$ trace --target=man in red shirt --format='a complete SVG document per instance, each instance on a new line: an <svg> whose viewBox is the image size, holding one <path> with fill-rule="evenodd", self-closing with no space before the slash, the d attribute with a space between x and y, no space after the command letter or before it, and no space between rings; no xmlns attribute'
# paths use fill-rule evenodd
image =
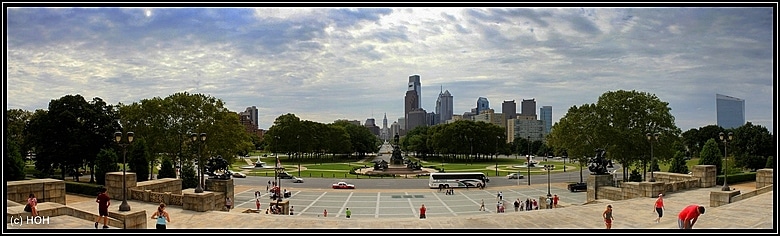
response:
<svg viewBox="0 0 780 236"><path fill-rule="evenodd" d="M686 207L679 213L678 218L678 227L681 229L692 229L697 220L700 215L705 213L705 209L704 206L694 204Z"/></svg>
<svg viewBox="0 0 780 236"><path fill-rule="evenodd" d="M103 227L104 229L108 228L107 224L108 220L108 208L110 205L110 198L107 194L107 189L104 187L100 189L100 193L97 197L96 201L99 205L99 214L94 225L94 226L97 230L101 216L103 219Z"/></svg>
<svg viewBox="0 0 780 236"><path fill-rule="evenodd" d="M426 212L427 208L426 208L423 203L420 209L420 219L425 219L426 217Z"/></svg>

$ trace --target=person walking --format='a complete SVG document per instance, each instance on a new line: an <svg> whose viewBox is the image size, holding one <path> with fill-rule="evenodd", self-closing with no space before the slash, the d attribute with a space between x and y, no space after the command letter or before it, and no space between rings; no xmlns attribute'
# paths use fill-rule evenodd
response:
<svg viewBox="0 0 780 236"><path fill-rule="evenodd" d="M479 211L483 211L487 210L485 208L484 199L481 199L481 203Z"/></svg>
<svg viewBox="0 0 780 236"><path fill-rule="evenodd" d="M261 207L261 204L259 198L256 198L256 208L258 211L258 213Z"/></svg>
<svg viewBox="0 0 780 236"><path fill-rule="evenodd" d="M345 215L346 213L346 218L348 218L348 220L351 216L351 212L348 207L347 209L346 207Z"/></svg>
<svg viewBox="0 0 780 236"><path fill-rule="evenodd" d="M557 194L556 193L553 197L553 208L557 208L558 204L559 198Z"/></svg>
<svg viewBox="0 0 780 236"><path fill-rule="evenodd" d="M679 229L692 229L694 225L697 221L699 216L705 213L705 209L704 206L694 204L686 207L678 214L678 225Z"/></svg>
<svg viewBox="0 0 780 236"><path fill-rule="evenodd" d="M157 210L151 217L152 219L156 219L156 229L160 230L162 229L166 229L167 227L166 228L167 223L170 223L170 218L169 213L165 210L166 206L165 203L160 203Z"/></svg>
<svg viewBox="0 0 780 236"><path fill-rule="evenodd" d="M232 206L232 202L230 198L228 197L226 197L225 200L225 206L227 211L230 211Z"/></svg>
<svg viewBox="0 0 780 236"><path fill-rule="evenodd" d="M531 200L533 201L533 210L537 210L539 209L538 206L538 201L537 203L536 199Z"/></svg>
<svg viewBox="0 0 780 236"><path fill-rule="evenodd" d="M323 214L324 217L327 217L327 213L328 214L326 209L324 209Z"/></svg>
<svg viewBox="0 0 780 236"><path fill-rule="evenodd" d="M519 197L514 203L514 208L515 212L518 212L519 210L520 205L519 201Z"/></svg>
<svg viewBox="0 0 780 236"><path fill-rule="evenodd" d="M424 204L422 204L419 210L420 212L420 219L426 219L426 213L427 209Z"/></svg>
<svg viewBox="0 0 780 236"><path fill-rule="evenodd" d="M289 215L294 215L294 206L290 206L289 211Z"/></svg>
<svg viewBox="0 0 780 236"><path fill-rule="evenodd" d="M38 215L37 208L37 199L34 194L35 193L30 193L27 200L27 203L30 207L32 216L36 216Z"/></svg>
<svg viewBox="0 0 780 236"><path fill-rule="evenodd" d="M546 198L546 208L548 209L552 209L552 199L550 198Z"/></svg>
<svg viewBox="0 0 780 236"><path fill-rule="evenodd" d="M663 195L664 194L659 194L658 197L655 202L654 206L654 210L657 214L658 215L656 219L655 218L656 223L660 223L660 220L663 215L664 208Z"/></svg>
<svg viewBox="0 0 780 236"><path fill-rule="evenodd" d="M611 229L613 220L614 220L612 208L612 206L608 204L605 210L602 215L603 218L605 223L606 229Z"/></svg>
<svg viewBox="0 0 780 236"><path fill-rule="evenodd" d="M95 221L94 226L97 230L99 222L102 216L103 222L103 227L101 228L105 229L110 228L107 226L108 218L108 208L110 205L110 198L107 193L106 194L107 190L104 186L99 191L99 193L96 199L97 204L98 202L99 214Z"/></svg>
<svg viewBox="0 0 780 236"><path fill-rule="evenodd" d="M519 206L520 211L525 211L525 201L520 200L519 202L520 204L520 208Z"/></svg>

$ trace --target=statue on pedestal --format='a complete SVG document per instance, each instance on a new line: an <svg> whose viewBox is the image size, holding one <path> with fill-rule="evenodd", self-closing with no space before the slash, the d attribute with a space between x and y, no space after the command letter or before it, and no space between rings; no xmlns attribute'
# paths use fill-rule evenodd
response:
<svg viewBox="0 0 780 236"><path fill-rule="evenodd" d="M589 163L588 169L591 173L593 175L600 175L607 174L608 172L607 167L611 162L604 157L605 153L604 149L599 148L595 150L596 154L597 155L592 158L590 158Z"/></svg>
<svg viewBox="0 0 780 236"><path fill-rule="evenodd" d="M225 159L220 156L215 156L217 157L212 157L208 159L205 165L205 173L212 179L231 179L231 174L228 169L228 163Z"/></svg>

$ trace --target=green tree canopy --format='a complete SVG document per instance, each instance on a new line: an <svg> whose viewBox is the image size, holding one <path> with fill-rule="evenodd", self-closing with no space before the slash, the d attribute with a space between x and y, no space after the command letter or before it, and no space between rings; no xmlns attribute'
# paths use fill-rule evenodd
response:
<svg viewBox="0 0 780 236"><path fill-rule="evenodd" d="M710 138L705 144L702 149L700 153L699 165L715 165L717 169L717 173L720 174L722 173L722 159L723 155L719 149L717 143L714 138Z"/></svg>

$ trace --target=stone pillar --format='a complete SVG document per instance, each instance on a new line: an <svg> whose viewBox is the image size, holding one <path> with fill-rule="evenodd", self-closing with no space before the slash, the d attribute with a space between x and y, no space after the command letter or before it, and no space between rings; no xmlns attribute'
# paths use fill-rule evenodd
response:
<svg viewBox="0 0 780 236"><path fill-rule="evenodd" d="M234 186L234 182L232 178L230 179L206 179L206 183L205 190L207 191L220 192L224 193L224 197L229 197L233 203L233 208L235 207ZM222 204L223 206L225 198L221 198Z"/></svg>
<svg viewBox="0 0 780 236"><path fill-rule="evenodd" d="M194 193L194 189L187 189L183 191L182 204L182 209L196 211L201 212L210 211L215 203L214 202L214 193L205 191L202 193Z"/></svg>
<svg viewBox="0 0 780 236"><path fill-rule="evenodd" d="M614 180L613 175L605 174L603 175L589 175L587 181L587 202L593 201L599 198L597 196L598 187L611 186L615 185L613 182Z"/></svg>
<svg viewBox="0 0 780 236"><path fill-rule="evenodd" d="M712 191L710 194L710 207L715 207L725 205L730 203L731 202L731 198L740 194L740 190L734 190L732 191Z"/></svg>
<svg viewBox="0 0 780 236"><path fill-rule="evenodd" d="M700 179L700 188L706 188L711 187L716 185L717 169L715 165L695 165L692 169L692 176Z"/></svg>
<svg viewBox="0 0 780 236"><path fill-rule="evenodd" d="M119 203L121 203L123 194L122 189L123 172L110 172L106 173L105 186L107 188L107 192L109 196L112 200L119 200ZM136 173L132 172L126 172L126 188L129 189L134 188L137 186L137 182ZM128 200L132 199L130 190L126 192Z"/></svg>
<svg viewBox="0 0 780 236"><path fill-rule="evenodd" d="M124 211L113 210L109 209L109 217L117 219L120 222L124 224L124 228L129 229L147 229L147 225L146 210L134 210L123 212Z"/></svg>
<svg viewBox="0 0 780 236"><path fill-rule="evenodd" d="M659 193L665 193L665 184L662 182L640 182L639 185L640 189L639 196L647 197L651 197L652 198L657 197Z"/></svg>
<svg viewBox="0 0 780 236"><path fill-rule="evenodd" d="M768 185L773 185L773 180L774 182L773 175L773 169L758 169L756 175L756 189L761 188Z"/></svg>

